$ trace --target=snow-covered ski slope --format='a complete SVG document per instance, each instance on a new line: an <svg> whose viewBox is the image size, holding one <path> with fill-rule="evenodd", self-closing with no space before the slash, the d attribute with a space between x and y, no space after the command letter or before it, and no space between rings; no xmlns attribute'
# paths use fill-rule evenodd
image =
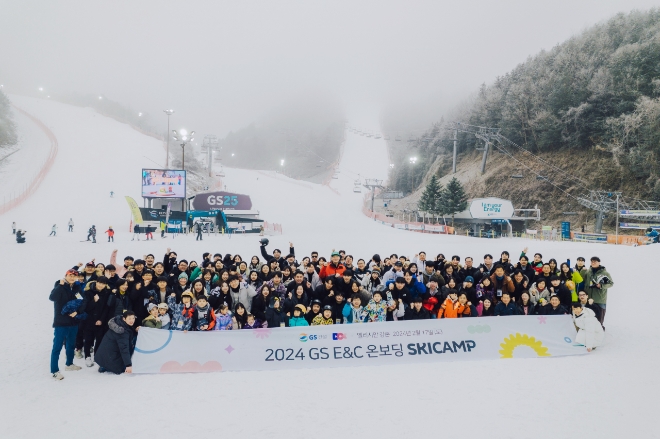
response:
<svg viewBox="0 0 660 439"><path fill-rule="evenodd" d="M0 218L0 265L5 270L2 279L3 317L0 321L0 438L101 438L161 436L186 438L204 436L278 438L329 437L394 437L583 438L658 437L654 416L660 380L656 365L660 355L655 298L659 292L652 267L660 254L660 246L636 248L584 244L478 239L453 236L430 236L391 229L368 220L360 213L360 195L352 191L357 172L364 178L385 178L388 162L384 141L347 134L339 177L328 187L293 180L273 173L225 168L227 189L251 195L254 205L268 221L283 223L284 235L272 237L269 250L294 242L298 256L341 248L358 257L396 253L412 256L420 250L434 254L472 256L479 262L484 254L509 250L514 258L524 246L560 260L598 254L616 282L609 295L606 346L587 356L546 359L526 359L313 370L142 376L110 376L85 367L77 372L64 372L65 380L55 383L48 372L52 335L52 305L47 298L54 282L74 263L92 260L107 262L112 249L119 248L119 256L153 253L159 258L169 246L185 258L199 260L204 251L241 254L245 259L259 252L256 236L212 237L198 243L191 237L131 243L128 231L129 214L124 194L139 200L140 168L165 162L161 143L89 110L47 101L11 96L12 101L47 124L60 141L55 165L37 192L27 202ZM376 112L350 116L349 124L377 129ZM11 220L28 230L27 244L17 246L10 231ZM81 242L92 223L99 229L98 244ZM115 244L104 242L103 231L112 224L117 231ZM48 238L51 224L59 224L58 238ZM73 216L76 233L66 233L66 223Z"/></svg>

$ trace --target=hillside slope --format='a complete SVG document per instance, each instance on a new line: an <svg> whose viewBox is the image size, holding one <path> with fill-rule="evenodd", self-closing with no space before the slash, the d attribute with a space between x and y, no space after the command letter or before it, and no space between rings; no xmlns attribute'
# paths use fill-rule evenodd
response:
<svg viewBox="0 0 660 439"><path fill-rule="evenodd" d="M585 181L584 187L562 187L575 197L588 190L623 191L625 196L660 202L660 8L644 12L636 11L626 15L621 14L591 28L548 51L542 51L488 85L483 85L479 91L448 114L445 120L501 129L501 134L526 150L545 159ZM548 220L558 221L565 208L565 197L553 192L553 188L529 180L505 181L518 168L525 170L534 179L536 175L552 174L552 170L515 154L514 158L498 157L496 153L489 160L494 164L479 183L470 187L470 196L497 195L505 187L525 204L543 204ZM431 172L443 177L451 168L452 141L453 133L445 121L440 121L409 146L401 146L401 142L389 142L397 157L416 154L421 160L415 169L424 173L413 178L415 189L427 181ZM411 190L410 165L405 160L389 174L392 187L399 190ZM476 147L483 147L483 142L473 135L458 132L458 152L469 158ZM585 219L594 213L574 206L574 210L584 212ZM517 164L516 159L529 164L531 171ZM551 182L560 187L566 180L558 179Z"/></svg>

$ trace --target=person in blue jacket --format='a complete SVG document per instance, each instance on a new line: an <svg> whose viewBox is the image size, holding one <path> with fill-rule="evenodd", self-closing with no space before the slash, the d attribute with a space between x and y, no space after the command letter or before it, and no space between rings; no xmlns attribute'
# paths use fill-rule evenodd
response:
<svg viewBox="0 0 660 439"><path fill-rule="evenodd" d="M302 304L296 304L293 310L293 316L289 318L289 327L304 326L310 326L304 316L306 312L306 307Z"/></svg>
<svg viewBox="0 0 660 439"><path fill-rule="evenodd" d="M359 294L355 293L351 297L350 301L347 301L344 305L342 312L344 318L344 322L348 324L357 323L363 323L363 317L362 315L364 307L360 305L362 302Z"/></svg>
<svg viewBox="0 0 660 439"><path fill-rule="evenodd" d="M495 307L494 316L509 316L518 314L517 309L515 305L511 300L510 296L508 292L503 292L501 297L501 301L497 303Z"/></svg>
<svg viewBox="0 0 660 439"><path fill-rule="evenodd" d="M76 270L71 269L66 272L64 279L56 282L49 298L54 304L54 319L53 323L54 333L53 345L51 354L50 371L54 380L61 380L65 377L60 373L58 364L61 351L64 344L66 344L66 371L76 371L82 368L73 364L75 344L76 337L80 321L76 319L78 311L73 311L67 314L62 314L62 310L69 302L77 300L83 300L82 291L80 285L76 282L78 274ZM84 310L85 304L81 302L80 311Z"/></svg>
<svg viewBox="0 0 660 439"><path fill-rule="evenodd" d="M660 233L652 228L650 228L650 227L646 229L646 231L645 235L650 238L652 243L659 243L660 241Z"/></svg>

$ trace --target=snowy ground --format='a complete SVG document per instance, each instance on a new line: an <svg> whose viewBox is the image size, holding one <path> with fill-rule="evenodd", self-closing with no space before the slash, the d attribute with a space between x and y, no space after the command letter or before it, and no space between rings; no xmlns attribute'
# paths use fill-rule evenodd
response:
<svg viewBox="0 0 660 439"><path fill-rule="evenodd" d="M119 249L120 260L127 254L139 257L152 252L159 258L169 246L188 259L200 259L204 251L241 254L245 259L259 252L256 236L212 237L198 243L191 237L131 243L128 228L130 217L124 194L140 200L140 169L165 161L160 143L93 111L42 100L10 96L15 103L43 121L58 136L60 150L55 165L36 194L18 208L0 217L0 266L4 267L3 292L7 308L0 322L0 390L0 438L75 438L161 435L184 438L210 434L255 437L404 437L425 436L513 438L600 437L658 437L654 402L660 383L655 367L660 354L653 302L657 289L647 287L654 274L648 263L660 256L660 246L639 248L516 240L490 240L451 236L431 236L396 230L373 223L360 213L361 194L352 193L358 172L364 178L385 178L388 164L384 141L348 134L338 179L331 182L332 188L291 180L275 173L225 169L228 189L251 195L254 206L267 221L283 223L284 235L271 238L271 248L285 248L292 240L300 257L316 250L326 255L335 247L364 258L396 252L412 256L421 249L433 254L472 256L478 261L486 253L497 255L506 248L515 256L524 246L560 260L598 254L614 278L607 316L607 346L587 356L546 359L526 359L315 370L143 376L110 376L85 367L79 372L65 372L65 381L53 382L48 372L52 335L52 305L47 298L54 281L75 263L95 258L106 263L113 248ZM17 246L10 232L11 220L28 231L28 244ZM377 127L376 112L363 116L351 116L349 125ZM91 224L99 229L98 244L82 243ZM117 231L115 244L104 242L103 232L111 224ZM65 224L71 216L76 223L75 233L67 233ZM60 225L59 237L48 238L52 223ZM18 123L21 130L37 130L36 126ZM109 199L111 189L118 195Z"/></svg>

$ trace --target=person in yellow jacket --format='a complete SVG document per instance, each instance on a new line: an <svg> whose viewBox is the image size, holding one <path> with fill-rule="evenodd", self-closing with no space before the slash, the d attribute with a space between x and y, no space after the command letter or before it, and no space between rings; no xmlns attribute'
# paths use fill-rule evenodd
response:
<svg viewBox="0 0 660 439"><path fill-rule="evenodd" d="M578 270L571 269L568 263L565 262L560 265L560 276L561 283L565 284L571 293L572 298L572 302L577 302L578 300L577 290L576 286L583 282L583 278Z"/></svg>
<svg viewBox="0 0 660 439"><path fill-rule="evenodd" d="M312 321L311 326L324 325L330 325L334 324L334 320L332 318L332 308L330 305L326 305L323 309L322 313L318 314Z"/></svg>

